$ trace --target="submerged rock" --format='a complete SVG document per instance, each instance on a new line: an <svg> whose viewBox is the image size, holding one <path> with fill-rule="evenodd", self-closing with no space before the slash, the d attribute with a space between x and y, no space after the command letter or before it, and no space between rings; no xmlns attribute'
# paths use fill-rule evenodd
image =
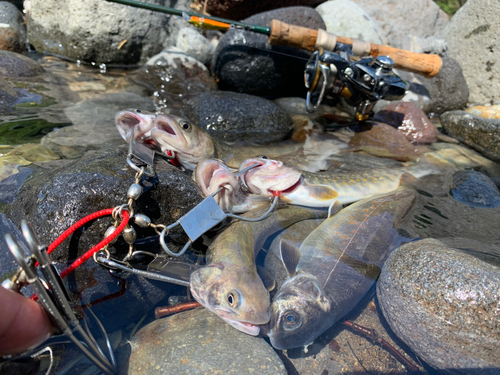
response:
<svg viewBox="0 0 500 375"><path fill-rule="evenodd" d="M451 136L457 139L487 156L493 160L500 161L500 120L496 119L488 119L481 117L462 111L451 111L442 114L440 118L443 129Z"/></svg>
<svg viewBox="0 0 500 375"><path fill-rule="evenodd" d="M470 206L488 208L498 207L500 204L500 191L491 179L481 173L471 170L473 171L464 171L456 172L453 176L451 194L455 199Z"/></svg>
<svg viewBox="0 0 500 375"><path fill-rule="evenodd" d="M0 4L0 22L2 25L2 31L0 34L0 50L7 50L17 52L21 52L26 51L27 47L26 42L26 38L27 34L23 15L17 7L10 2L2 1Z"/></svg>
<svg viewBox="0 0 500 375"><path fill-rule="evenodd" d="M212 72L217 78L220 89L269 97L292 96L304 97L306 93L303 80L303 74L306 62L310 55L309 52L293 48L268 45L268 36L254 32L236 29L227 31L220 40L213 57L211 67ZM257 14L242 21L246 23L264 26L268 26L273 18L287 23L312 29L325 28L324 22L315 10L305 7L290 7Z"/></svg>
<svg viewBox="0 0 500 375"><path fill-rule="evenodd" d="M290 133L293 127L293 123L288 115L279 107L272 102L260 97L232 92L218 91L211 91L197 96L187 101L184 108L185 116L215 137L227 142L244 141L255 143L269 143L284 140Z"/></svg>
<svg viewBox="0 0 500 375"><path fill-rule="evenodd" d="M427 152L432 151L426 146L413 145L406 139L405 135L393 127L384 123L374 121L367 124L370 128L364 131L355 134L351 139L349 144L356 147L365 152L375 156L392 158L401 161L415 160L420 156Z"/></svg>
<svg viewBox="0 0 500 375"><path fill-rule="evenodd" d="M5 78L18 78L33 77L41 74L45 71L37 62L23 55L14 52L6 51L0 51L0 77Z"/></svg>
<svg viewBox="0 0 500 375"><path fill-rule="evenodd" d="M148 60L145 65L137 74L134 78L136 82L149 88L157 99L169 109L176 108L180 108L182 101L190 98L204 92L217 89L217 84L206 67L199 61L185 53L176 47L171 47Z"/></svg>
<svg viewBox="0 0 500 375"><path fill-rule="evenodd" d="M235 329L214 314L205 309L196 309L154 321L138 331L131 341L132 352L129 360L128 375L143 375L163 373L182 374L230 374L287 374L283 363L271 347L264 339L245 334Z"/></svg>
<svg viewBox="0 0 500 375"><path fill-rule="evenodd" d="M43 243L49 244L77 221L94 212L126 203L128 187L134 182L135 173L126 163L128 147L124 146L92 153L69 166L43 174L37 173L25 183L10 205L2 205L2 210L18 228L23 218L32 224ZM168 295L173 286L165 283L147 280L133 275L122 282L90 259L67 277L69 290L85 302L94 304L93 310L107 328L116 327L139 317ZM134 205L135 212L147 215L155 223L168 225L176 221L202 200L197 187L190 177L161 159L156 165L157 177L141 181L143 193ZM101 241L107 228L114 223L110 215L93 221L79 229L51 253L51 258L60 270ZM135 227L139 239L143 239L143 243L138 245L138 249L160 252L156 234L151 228L145 229ZM174 251L179 251L186 242L188 238L176 227L167 245ZM120 239L110 247L111 256L122 260L128 252L128 245Z"/></svg>
<svg viewBox="0 0 500 375"><path fill-rule="evenodd" d="M392 103L382 108L373 118L376 121L384 122L397 128L401 131L410 142L417 143L432 143L437 141L436 135L437 131L435 127L421 109L411 102L401 102L399 103Z"/></svg>
<svg viewBox="0 0 500 375"><path fill-rule="evenodd" d="M500 262L498 257L467 250L468 241L463 247L456 243L461 249L452 248L435 239L426 239L404 245L393 252L384 265L377 287L377 294L381 309L391 328L413 351L433 368L460 373L497 374L500 367L500 360L497 354L497 349L500 345L500 328L498 318L498 292L500 288Z"/></svg>
<svg viewBox="0 0 500 375"><path fill-rule="evenodd" d="M331 0L323 3L315 8L325 22L327 31L332 34L366 41L378 44L384 44L383 40L376 24L365 11L362 7L349 0Z"/></svg>
<svg viewBox="0 0 500 375"><path fill-rule="evenodd" d="M80 157L90 150L96 150L103 149L124 144L124 141L117 130L114 121L115 116L118 111L131 108L152 111L154 110L154 105L151 99L132 93L124 92L120 93L104 94L94 99L87 100L83 100L75 104L64 109L64 113L69 118L73 125L55 130L42 138L41 143L58 154L66 158L75 159Z"/></svg>

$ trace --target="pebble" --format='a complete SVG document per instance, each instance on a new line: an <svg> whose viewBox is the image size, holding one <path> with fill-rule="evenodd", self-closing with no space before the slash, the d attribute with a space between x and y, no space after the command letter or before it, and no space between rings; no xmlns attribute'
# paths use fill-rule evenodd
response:
<svg viewBox="0 0 500 375"><path fill-rule="evenodd" d="M253 143L268 143L281 141L288 137L293 127L293 123L289 116L279 107L269 100L252 95L223 91L211 91L197 96L187 101L183 109L186 117L215 137L226 142L245 141Z"/></svg>
<svg viewBox="0 0 500 375"><path fill-rule="evenodd" d="M471 170L469 171L462 171L456 172L453 176L451 194L455 199L470 206L476 207L491 208L498 207L500 204L500 192L498 188L492 180L482 173Z"/></svg>
<svg viewBox="0 0 500 375"><path fill-rule="evenodd" d="M44 70L36 61L18 53L7 51L0 51L0 78L14 78L33 77L42 74Z"/></svg>
<svg viewBox="0 0 500 375"><path fill-rule="evenodd" d="M24 18L22 13L13 3L5 1L0 1L0 24L2 24L2 31L0 34L0 50L7 50L17 52L23 52L27 50L26 38L27 36L26 27L24 23Z"/></svg>
<svg viewBox="0 0 500 375"><path fill-rule="evenodd" d="M432 143L437 141L437 132L436 128L422 110L415 104L411 102L401 102L390 104L382 108L372 119L376 121L384 122L395 127L404 134L408 141L415 143Z"/></svg>
<svg viewBox="0 0 500 375"><path fill-rule="evenodd" d="M128 375L143 375L164 373L173 374L264 374L283 375L287 374L283 363L273 349L263 338L247 335L235 329L214 314L205 309L196 309L154 321L138 331L131 341L132 352L129 360Z"/></svg>
<svg viewBox="0 0 500 375"><path fill-rule="evenodd" d="M439 240L433 239L426 239L404 245L394 251L384 265L377 287L377 294L381 309L391 328L417 355L435 369L467 374L472 371L483 374L497 374L500 366L500 358L497 353L500 342L500 332L499 317L500 263L497 256L493 257L478 253L449 247Z"/></svg>
<svg viewBox="0 0 500 375"><path fill-rule="evenodd" d="M441 115L441 124L446 133L462 142L480 152L489 158L496 161L500 161L500 120L496 119L489 119L481 117L462 111L450 111Z"/></svg>
<svg viewBox="0 0 500 375"><path fill-rule="evenodd" d="M371 126L368 130L356 133L351 139L349 145L356 146L361 150L375 156L392 158L401 161L415 160L420 156L427 152L431 151L427 146L417 145L413 145L406 139L405 135L390 125L381 122L371 121L366 125Z"/></svg>

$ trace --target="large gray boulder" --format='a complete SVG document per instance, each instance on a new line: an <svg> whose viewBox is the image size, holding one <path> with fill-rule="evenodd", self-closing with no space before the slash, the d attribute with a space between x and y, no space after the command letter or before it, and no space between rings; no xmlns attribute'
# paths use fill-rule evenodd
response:
<svg viewBox="0 0 500 375"><path fill-rule="evenodd" d="M327 31L332 34L359 39L378 44L384 44L383 39L380 31L377 25L364 9L355 3L349 0L331 0L323 3L315 8L325 22Z"/></svg>
<svg viewBox="0 0 500 375"><path fill-rule="evenodd" d="M99 63L135 64L143 61L159 52L174 40L173 35L177 31L179 20L175 17L169 17L164 14L101 0L90 0L86 1L74 0L59 1L55 0L32 0L30 19L28 23L28 39L38 52L49 52L76 60ZM182 10L189 10L189 1L185 0L170 1L168 5ZM165 2L161 0L152 0L148 3L163 5Z"/></svg>
<svg viewBox="0 0 500 375"><path fill-rule="evenodd" d="M23 15L19 9L14 4L4 1L0 1L0 24L2 24L2 31L0 34L0 49L18 52L24 52L27 48L26 41L27 33Z"/></svg>
<svg viewBox="0 0 500 375"><path fill-rule="evenodd" d="M433 0L407 0L403 1L385 0L352 0L367 12L369 16L377 22L383 38L384 42L400 49L409 36L415 36L423 38L434 36L444 28L448 22L448 17Z"/></svg>
<svg viewBox="0 0 500 375"><path fill-rule="evenodd" d="M498 323L498 292L500 288L500 272L499 249L476 241L452 239L454 249L443 242L433 239L427 239L403 245L391 254L383 267L377 287L377 294L381 309L391 328L417 355L434 368L449 371L455 374L498 374L500 363L498 348L500 344L500 327ZM484 252L493 252L492 256Z"/></svg>
<svg viewBox="0 0 500 375"><path fill-rule="evenodd" d="M500 1L468 0L464 5L453 17L443 32L443 38L447 41L450 55L458 61L462 67L470 92L470 102L483 104L500 101L500 82L498 78L500 74L500 49L498 45L499 41L500 19L498 15L500 11Z"/></svg>

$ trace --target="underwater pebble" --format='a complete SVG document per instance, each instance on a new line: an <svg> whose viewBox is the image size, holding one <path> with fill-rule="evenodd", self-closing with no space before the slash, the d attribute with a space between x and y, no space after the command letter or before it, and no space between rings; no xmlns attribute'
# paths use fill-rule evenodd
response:
<svg viewBox="0 0 500 375"><path fill-rule="evenodd" d="M500 191L493 181L482 173L472 170L470 171L462 171L456 172L453 176L452 188L450 192L455 199L463 203L476 207L492 208L500 206Z"/></svg>
<svg viewBox="0 0 500 375"><path fill-rule="evenodd" d="M390 255L383 268L377 287L377 294L381 309L391 328L417 355L434 368L468 374L473 370L483 374L497 374L500 363L498 348L500 344L499 303L500 279L500 262L497 256L493 257L477 252L472 252L449 247L439 240L433 239L427 239L402 245ZM462 246L455 240L455 245L467 250L468 240Z"/></svg>
<svg viewBox="0 0 500 375"><path fill-rule="evenodd" d="M286 375L285 366L272 348L263 338L247 335L235 329L214 314L205 309L196 309L154 321L138 331L131 341L132 351L129 362L128 375L143 375L163 373L174 374L247 374L251 373L260 374Z"/></svg>

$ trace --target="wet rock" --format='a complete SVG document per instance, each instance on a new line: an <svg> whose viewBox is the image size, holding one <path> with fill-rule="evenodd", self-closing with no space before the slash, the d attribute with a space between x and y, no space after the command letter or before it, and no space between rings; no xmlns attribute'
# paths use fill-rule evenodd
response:
<svg viewBox="0 0 500 375"><path fill-rule="evenodd" d="M441 69L435 77L429 78L416 74L398 70L396 72L401 78L410 83L409 89L401 101L414 103L426 113L440 114L446 111L461 109L467 105L469 97L469 91L468 86L460 65L457 61L447 56L443 56ZM376 104L375 111L391 102L381 100Z"/></svg>
<svg viewBox="0 0 500 375"><path fill-rule="evenodd" d="M500 263L498 258L475 252L465 250L462 243L461 249L451 248L436 239L426 239L404 245L393 252L384 265L377 287L377 294L381 309L391 328L415 353L433 368L466 374L474 373L487 374L496 374L500 365L500 360L496 354L500 341L500 328L498 324L498 291L500 287Z"/></svg>
<svg viewBox="0 0 500 375"><path fill-rule="evenodd" d="M162 319L156 320L138 331L131 342L132 352L129 360L128 375L146 374L158 374L158 372L199 374L216 373L234 373L247 374L251 373L268 374L287 374L284 365L272 348L264 339L247 335L233 328L214 314L205 309L198 309L181 313Z"/></svg>
<svg viewBox="0 0 500 375"><path fill-rule="evenodd" d="M114 118L117 112L124 109L134 108L138 108L149 111L154 111L154 105L152 100L132 93L121 93L105 94L93 99L81 101L64 109L65 114L74 125L55 130L43 137L41 143L63 157L74 159L80 157L88 150L94 150L121 145L125 143L117 130L114 122Z"/></svg>
<svg viewBox="0 0 500 375"><path fill-rule="evenodd" d="M286 47L269 45L267 36L253 32L234 29L229 31L221 38L213 56L211 67L212 72L218 79L220 89L269 97L292 96L304 97L306 92L303 81L303 73L306 61L311 54L305 51ZM258 14L244 20L245 23L268 26L273 18L287 23L314 29L325 28L324 22L315 10L305 7L288 7ZM297 57L285 56L285 54Z"/></svg>
<svg viewBox="0 0 500 375"><path fill-rule="evenodd" d="M159 101L166 106L168 110L180 107L182 101L204 92L217 89L217 84L206 67L202 63L175 47L171 47L148 60L144 67L138 72L134 79L138 83L148 87Z"/></svg>
<svg viewBox="0 0 500 375"><path fill-rule="evenodd" d="M84 158L62 169L35 175L25 182L11 205L3 205L2 210L17 227L24 218L31 223L44 243L49 244L73 224L91 213L125 203L128 188L134 181L135 172L126 164L127 145L115 148L87 154ZM141 316L161 300L167 297L173 286L165 283L146 280L141 277L130 276L126 281L121 281L90 259L67 277L69 290L84 302L93 304L92 309L109 330ZM156 166L157 176L153 179L146 179L141 182L144 192L134 205L135 212L147 215L154 223L169 224L176 221L202 200L197 187L189 176L159 159ZM111 217L107 216L96 220L79 229L50 254L59 271L101 241L107 228L114 223ZM135 227L138 239L142 239L142 245L138 245L138 249L155 252L160 251L155 231ZM175 229L167 245L174 251L179 251L188 239ZM128 245L120 239L110 247L112 257L122 260L128 251Z"/></svg>
<svg viewBox="0 0 500 375"><path fill-rule="evenodd" d="M234 20L241 20L261 12L268 11L275 9L300 5L302 6L313 7L325 1L326 0L286 0L266 1L240 0L215 0L207 3L207 12L212 15L220 17L227 18Z"/></svg>
<svg viewBox="0 0 500 375"><path fill-rule="evenodd" d="M370 0L352 0L367 12L370 17L375 20L379 27L385 44L385 43L398 48L402 48L401 41L410 35L424 38L436 35L448 24L449 17L431 0L412 0L402 1L384 0L375 2Z"/></svg>
<svg viewBox="0 0 500 375"><path fill-rule="evenodd" d="M70 0L63 3L56 0L31 0L31 12L28 24L28 39L38 52L48 52L75 60L109 64L135 64L145 61L172 43L169 37L176 32L179 20L174 17L167 17L161 13L109 2L94 0L82 2L78 0ZM169 1L169 6L184 10L190 10L188 0ZM151 4L165 5L163 0L153 0Z"/></svg>
<svg viewBox="0 0 500 375"><path fill-rule="evenodd" d="M455 199L461 202L474 207L492 208L500 206L500 191L491 179L479 172L473 171L462 171L460 172L456 172L453 176L452 188L450 192Z"/></svg>
<svg viewBox="0 0 500 375"><path fill-rule="evenodd" d="M184 109L187 118L196 123L215 137L224 141L232 142L237 141L246 141L254 143L269 143L284 140L290 133L293 127L293 123L288 115L279 107L272 102L263 98L250 95L231 92L217 91L211 91L197 96L187 101Z"/></svg>
<svg viewBox="0 0 500 375"><path fill-rule="evenodd" d="M428 147L424 146L414 145L409 142L403 134L393 127L384 123L374 121L367 124L370 128L364 131L355 134L351 139L349 144L356 147L365 152L375 156L392 158L396 160L403 161L415 160L420 156L427 152L431 151Z"/></svg>
<svg viewBox="0 0 500 375"><path fill-rule="evenodd" d="M364 10L364 9L353 2L349 0L329 0L316 7L316 10L321 16L325 22L327 31L333 34L367 41L372 43L383 44L383 40L376 24Z"/></svg>
<svg viewBox="0 0 500 375"><path fill-rule="evenodd" d="M210 41L197 31L190 28L185 27L180 29L178 33L175 46L188 55L193 57L204 64L208 63L211 59L215 48L210 42Z"/></svg>
<svg viewBox="0 0 500 375"><path fill-rule="evenodd" d="M436 135L437 131L435 127L421 109L411 102L401 102L399 103L392 103L382 108L373 118L376 121L383 122L395 127L404 134L407 140L414 143L432 143L437 141Z"/></svg>
<svg viewBox="0 0 500 375"><path fill-rule="evenodd" d="M442 126L446 133L480 152L493 160L500 161L500 120L496 119L487 119L462 111L451 111L445 113L440 116Z"/></svg>
<svg viewBox="0 0 500 375"><path fill-rule="evenodd" d="M500 73L500 49L493 41L497 40L500 21L496 15L500 10L500 3L492 2L487 5L480 0L470 0L453 16L450 22L444 30L442 36L448 43L450 56L460 62L470 91L470 101L474 103L492 103L500 101L500 83L497 78Z"/></svg>
<svg viewBox="0 0 500 375"><path fill-rule="evenodd" d="M19 9L13 4L9 2L3 1L0 4L0 22L2 25L2 33L0 33L0 50L7 50L17 52L22 52L26 50L26 27L23 23L24 19L23 15Z"/></svg>
<svg viewBox="0 0 500 375"><path fill-rule="evenodd" d="M494 105L490 106L474 106L466 108L465 111L474 115L490 119L500 119L500 105Z"/></svg>
<svg viewBox="0 0 500 375"><path fill-rule="evenodd" d="M16 78L33 77L38 75L44 72L44 70L38 63L31 59L23 55L14 52L6 51L0 51L0 77L5 78Z"/></svg>

